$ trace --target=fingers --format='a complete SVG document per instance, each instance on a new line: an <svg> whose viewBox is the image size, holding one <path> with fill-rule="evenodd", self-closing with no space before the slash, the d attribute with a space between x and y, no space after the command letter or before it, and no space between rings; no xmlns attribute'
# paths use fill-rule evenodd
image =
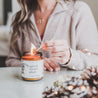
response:
<svg viewBox="0 0 98 98"><path fill-rule="evenodd" d="M64 64L69 60L70 54L69 48L66 40L57 40L53 41L48 41L43 44L46 48L46 50L51 52L52 59L55 59L53 60L59 63ZM56 69L55 68L57 67L55 63L53 61L49 62L51 61L47 61L48 65L50 65L52 69L53 68L55 71ZM51 63L52 62L54 63ZM54 67L54 65L55 65L55 66Z"/></svg>
<svg viewBox="0 0 98 98"><path fill-rule="evenodd" d="M60 57L52 57L52 59L53 59L61 64L67 63L66 62L66 58Z"/></svg>
<svg viewBox="0 0 98 98"><path fill-rule="evenodd" d="M53 69L55 71L59 71L60 69L59 65L54 61L52 59L48 59L47 62Z"/></svg>
<svg viewBox="0 0 98 98"><path fill-rule="evenodd" d="M44 65L44 71L46 71L46 67Z"/></svg>
<svg viewBox="0 0 98 98"><path fill-rule="evenodd" d="M47 47L47 51L56 52L62 52L66 50L69 50L64 46L55 46L51 47Z"/></svg>
<svg viewBox="0 0 98 98"><path fill-rule="evenodd" d="M52 57L65 57L66 56L66 52L53 52L51 53Z"/></svg>
<svg viewBox="0 0 98 98"><path fill-rule="evenodd" d="M49 59L45 59L44 66L44 67L50 71L50 72L54 70L55 71L59 71L60 69L59 65L53 60L50 58Z"/></svg>
<svg viewBox="0 0 98 98"><path fill-rule="evenodd" d="M44 65L45 69L48 69L51 73L53 70L51 66L50 68L50 66L45 60Z"/></svg>
<svg viewBox="0 0 98 98"><path fill-rule="evenodd" d="M43 49L49 51L56 52L63 51L69 48L68 47L66 40L56 40L54 41L48 41L43 44Z"/></svg>

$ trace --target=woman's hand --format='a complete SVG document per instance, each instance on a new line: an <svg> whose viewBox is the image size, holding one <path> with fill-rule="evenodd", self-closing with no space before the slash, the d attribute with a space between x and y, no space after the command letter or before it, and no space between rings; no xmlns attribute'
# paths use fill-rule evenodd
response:
<svg viewBox="0 0 98 98"><path fill-rule="evenodd" d="M50 51L51 51L52 59L61 64L64 64L68 62L70 58L70 53L68 45L66 40L57 40L53 41L48 41L43 44L43 47L45 47L45 50Z"/></svg>
<svg viewBox="0 0 98 98"><path fill-rule="evenodd" d="M45 59L44 60L44 70L49 70L50 72L55 71L59 71L60 70L60 66L52 59L51 58L47 58Z"/></svg>

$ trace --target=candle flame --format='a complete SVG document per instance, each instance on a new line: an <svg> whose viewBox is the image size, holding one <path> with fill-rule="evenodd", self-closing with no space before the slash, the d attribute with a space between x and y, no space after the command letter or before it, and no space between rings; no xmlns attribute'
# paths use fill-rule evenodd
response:
<svg viewBox="0 0 98 98"><path fill-rule="evenodd" d="M31 55L34 55L35 51L36 53L36 48L34 44L31 44Z"/></svg>

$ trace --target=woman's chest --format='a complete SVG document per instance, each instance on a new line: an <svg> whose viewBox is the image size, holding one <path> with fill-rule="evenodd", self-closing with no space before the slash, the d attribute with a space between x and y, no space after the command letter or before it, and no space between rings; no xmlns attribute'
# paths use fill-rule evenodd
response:
<svg viewBox="0 0 98 98"><path fill-rule="evenodd" d="M72 31L71 28L72 30L72 21L70 16L62 15L64 14L58 14L60 15L52 16L48 19L47 24L43 24L47 26L45 27L43 31L43 25L39 26L34 25L34 30L31 31L31 33L30 37L31 41L29 41L29 45L31 43L33 43L37 48L40 47L41 44L46 41L56 40L60 40L64 39L62 40L67 40L67 41L70 47L70 44L72 40L73 39L71 35ZM42 41L40 35L39 31L40 29L43 33L44 30L43 40Z"/></svg>
<svg viewBox="0 0 98 98"><path fill-rule="evenodd" d="M45 30L46 29L47 21L48 20L43 20L43 22L40 18L38 21L40 22L36 22L36 24L38 31L40 35L40 36L44 35ZM36 19L36 21L37 21L37 20Z"/></svg>

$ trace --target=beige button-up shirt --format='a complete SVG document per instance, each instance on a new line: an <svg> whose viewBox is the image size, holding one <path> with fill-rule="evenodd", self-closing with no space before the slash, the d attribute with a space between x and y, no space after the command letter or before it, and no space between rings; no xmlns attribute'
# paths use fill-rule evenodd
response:
<svg viewBox="0 0 98 98"><path fill-rule="evenodd" d="M44 33L43 40L41 40L34 18L34 14L32 14L31 18L33 25L33 31L32 29L31 34L27 34L29 35L25 37L20 32L20 36L17 41L14 45L10 47L9 55L7 60L6 62L7 66L21 66L21 58L24 52L30 51L31 43L32 43L38 48L41 46L43 42L47 41L65 39L63 40L67 40L69 47L70 47L72 56L70 62L66 65L65 66L72 69L80 70L84 69L89 66L98 66L98 34L96 24L93 16L89 7L86 3L79 1L74 2L70 1L59 0L56 2L58 2L53 12L49 18L48 21L46 28ZM51 57L51 55L48 51L40 50L43 54L44 59L46 56L47 58ZM14 41L13 35L12 38L11 43Z"/></svg>

